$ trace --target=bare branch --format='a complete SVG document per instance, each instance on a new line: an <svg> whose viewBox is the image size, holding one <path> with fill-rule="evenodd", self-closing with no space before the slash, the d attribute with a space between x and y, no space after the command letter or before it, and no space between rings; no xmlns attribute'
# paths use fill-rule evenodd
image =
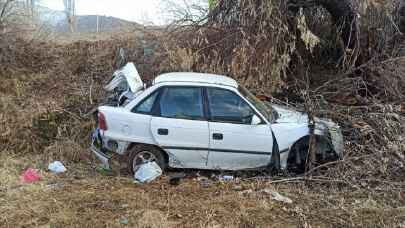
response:
<svg viewBox="0 0 405 228"><path fill-rule="evenodd" d="M0 18L0 28L1 26L2 25L4 21L4 17L5 17L7 11L10 10L9 7L11 4L11 3L15 1L16 0L6 0L5 3L3 3L1 7Z"/></svg>

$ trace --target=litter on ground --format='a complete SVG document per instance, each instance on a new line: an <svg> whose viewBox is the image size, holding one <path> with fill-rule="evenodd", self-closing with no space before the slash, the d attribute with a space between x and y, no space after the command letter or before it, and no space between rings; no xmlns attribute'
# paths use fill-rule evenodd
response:
<svg viewBox="0 0 405 228"><path fill-rule="evenodd" d="M291 204L293 201L289 198L281 195L281 194L274 190L270 189L264 189L260 191L262 192L270 195L272 199L277 201L286 203Z"/></svg>
<svg viewBox="0 0 405 228"><path fill-rule="evenodd" d="M123 225L128 225L129 223L129 222L128 218L124 217L122 217L119 221L120 224Z"/></svg>
<svg viewBox="0 0 405 228"><path fill-rule="evenodd" d="M226 181L224 182L229 181L233 181L234 180L234 176L226 175L222 176L221 175L218 179L221 181Z"/></svg>
<svg viewBox="0 0 405 228"><path fill-rule="evenodd" d="M148 183L152 181L161 175L162 175L162 171L160 167L154 162L149 162L140 166L138 170L135 172L134 177L137 182L144 183Z"/></svg>
<svg viewBox="0 0 405 228"><path fill-rule="evenodd" d="M273 200L289 204L293 203L293 201L289 198L281 195L281 194L274 190L268 188L256 191L249 189L239 192L240 195L245 196L253 194L256 195L259 193L266 194L270 195L270 198Z"/></svg>
<svg viewBox="0 0 405 228"><path fill-rule="evenodd" d="M36 182L40 180L40 175L35 169L29 168L20 176L20 180L24 183L32 183Z"/></svg>
<svg viewBox="0 0 405 228"><path fill-rule="evenodd" d="M48 170L54 173L63 173L67 171L66 167L59 161L55 161L51 163L48 166Z"/></svg>

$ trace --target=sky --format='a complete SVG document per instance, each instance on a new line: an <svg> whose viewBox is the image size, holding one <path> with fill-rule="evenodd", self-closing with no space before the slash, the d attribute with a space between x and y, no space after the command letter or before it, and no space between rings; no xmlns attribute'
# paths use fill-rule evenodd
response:
<svg viewBox="0 0 405 228"><path fill-rule="evenodd" d="M161 25L165 23L165 21L160 12L162 9L161 5L161 0L76 0L76 15L102 15L118 17L126 20L133 21L140 23L147 23L151 22L157 25ZM42 5L55 10L63 10L63 0L40 0Z"/></svg>

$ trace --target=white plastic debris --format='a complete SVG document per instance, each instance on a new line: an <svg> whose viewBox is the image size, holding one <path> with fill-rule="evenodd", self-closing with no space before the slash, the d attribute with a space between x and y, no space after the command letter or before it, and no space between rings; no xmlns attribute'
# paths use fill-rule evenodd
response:
<svg viewBox="0 0 405 228"><path fill-rule="evenodd" d="M141 183L148 183L152 181L161 175L162 175L162 171L160 167L154 162L149 162L140 166L138 170L136 172L134 176L135 180Z"/></svg>
<svg viewBox="0 0 405 228"><path fill-rule="evenodd" d="M67 171L67 170L63 164L59 161L55 161L51 163L48 166L48 170L49 170L54 173L62 173Z"/></svg>
<svg viewBox="0 0 405 228"><path fill-rule="evenodd" d="M272 199L277 201L286 203L291 204L293 202L290 198L283 196L276 191L269 189L264 189L260 191L268 194L272 196L271 197Z"/></svg>
<svg viewBox="0 0 405 228"><path fill-rule="evenodd" d="M220 176L219 179L221 181L225 181L223 182L229 181L233 181L234 179L234 177L229 175L223 175L225 176Z"/></svg>

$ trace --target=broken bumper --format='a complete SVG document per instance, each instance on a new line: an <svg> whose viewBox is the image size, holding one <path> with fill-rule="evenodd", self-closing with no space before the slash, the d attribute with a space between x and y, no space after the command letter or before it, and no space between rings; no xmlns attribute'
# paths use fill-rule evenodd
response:
<svg viewBox="0 0 405 228"><path fill-rule="evenodd" d="M91 141L92 141L90 149L108 170L109 168L109 161L111 157L105 152L109 151L103 146L103 141L100 134L99 129L96 129L92 134Z"/></svg>

